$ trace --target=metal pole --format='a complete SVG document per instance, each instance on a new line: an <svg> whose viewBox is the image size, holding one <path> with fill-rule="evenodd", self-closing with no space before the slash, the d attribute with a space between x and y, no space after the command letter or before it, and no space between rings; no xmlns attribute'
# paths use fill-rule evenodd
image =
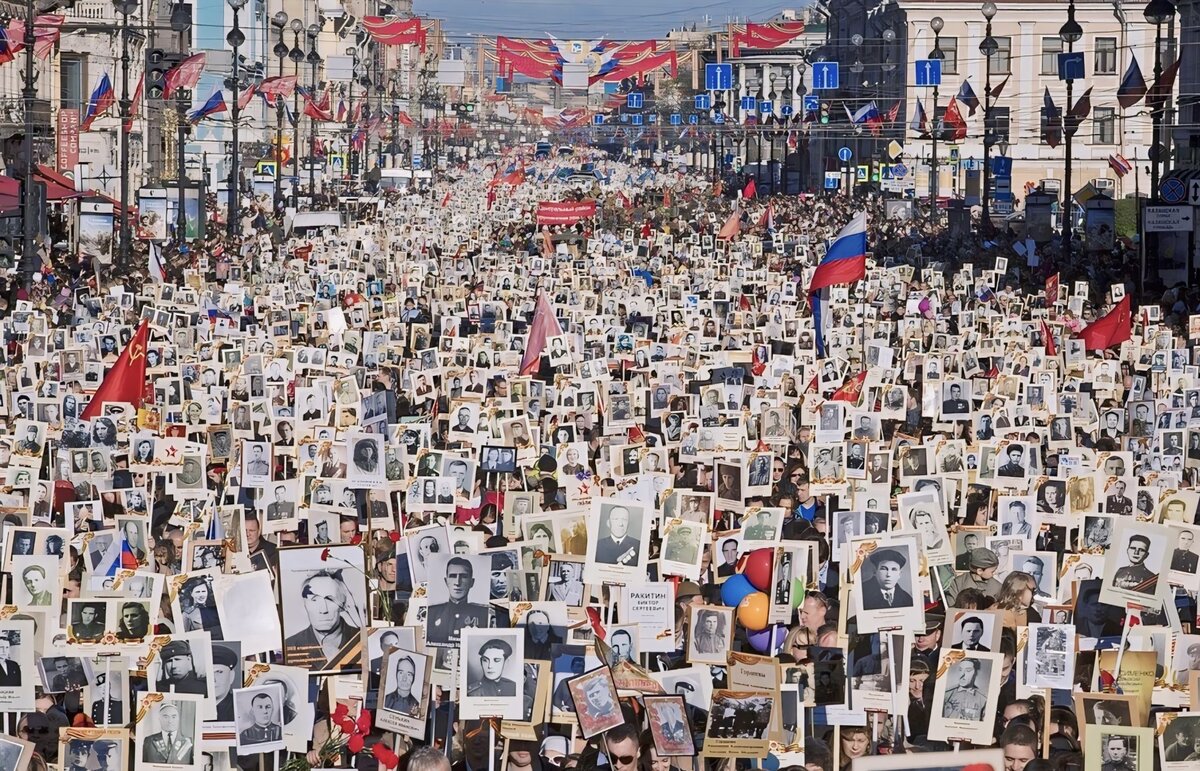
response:
<svg viewBox="0 0 1200 771"><path fill-rule="evenodd" d="M981 233L991 233L990 205L990 151L993 128L991 116L991 63L990 55L985 57L985 82L983 156ZM989 17L986 25L985 40L991 38L992 32L992 22Z"/></svg>
<svg viewBox="0 0 1200 771"><path fill-rule="evenodd" d="M932 124L932 144L930 186L930 217L935 223L938 218L937 210L939 181L938 148L938 136L940 132L941 122L938 117L938 108L939 88L935 85L933 89Z"/></svg>
<svg viewBox="0 0 1200 771"><path fill-rule="evenodd" d="M317 139L318 127L315 118L310 116L309 127L310 131L309 142L309 190L310 198L315 198L315 156L314 149ZM312 63L311 82L314 92L314 98L317 85L317 64L314 60ZM313 44L315 52L315 39Z"/></svg>
<svg viewBox="0 0 1200 771"><path fill-rule="evenodd" d="M277 209L281 206L282 200L282 150L283 128L285 109L284 96L276 91L275 99L276 115L277 119L276 134L275 169L275 179L274 202ZM279 77L283 78L284 57L280 57L279 72ZM281 28L280 35L280 43L283 39L283 32Z"/></svg>
<svg viewBox="0 0 1200 771"><path fill-rule="evenodd" d="M186 89L176 88L176 105L178 118L177 133L177 182L178 192L177 233L177 243L181 248L186 242L185 183L186 178L185 155L186 129L186 114L188 105L185 101ZM181 30L179 34L179 49L181 53L187 51L186 32ZM203 204L201 200L199 212L203 213Z"/></svg>
<svg viewBox="0 0 1200 771"><path fill-rule="evenodd" d="M300 132L301 116L299 106L299 91L298 86L293 92L293 160L292 188L295 206L299 209L299 158L301 153L300 146ZM294 68L294 73L297 83L299 82L299 59L293 60ZM295 46L299 46L300 34L295 33Z"/></svg>
<svg viewBox="0 0 1200 771"><path fill-rule="evenodd" d="M35 128L33 111L36 92L34 69L34 53L36 41L34 28L35 20L35 9L33 0L26 0L26 21L23 41L25 48L25 69L22 93L24 113L24 127L23 152L25 165L22 183L23 209L23 237L20 273L23 285L27 293L31 288L33 275L37 268L38 260L35 242L38 230L37 225L38 210L34 184L34 171L35 167L33 135Z"/></svg>
<svg viewBox="0 0 1200 771"><path fill-rule="evenodd" d="M130 219L128 215L130 191L129 146L129 133L124 124L131 118L131 100L129 92L129 69L130 61L128 40L129 32L129 12L132 8L122 8L123 16L121 29L122 45L121 66L122 88L119 110L122 123L120 134L121 173L120 186L120 204L121 210L119 214L120 236L120 244L119 251L121 272L128 271L131 260L131 242Z"/></svg>
<svg viewBox="0 0 1200 771"><path fill-rule="evenodd" d="M1152 138L1149 152L1150 168L1150 205L1159 205L1160 170L1162 126L1163 112L1162 107L1166 101L1165 97L1156 94L1156 103L1151 106L1152 120ZM1160 81L1163 69L1161 56L1162 48L1162 26L1160 22L1156 25L1155 46L1154 85ZM1143 233L1142 242L1153 240L1153 244L1143 244L1144 255L1152 255L1151 259L1154 271L1158 272L1160 261L1158 255L1158 233L1152 235ZM1147 272L1143 266L1143 275Z"/></svg>
<svg viewBox="0 0 1200 771"><path fill-rule="evenodd" d="M239 150L239 72L238 45L233 45L232 50L232 90L231 120L232 140L227 213L228 218L227 231L230 237L240 234L240 221L239 212L241 172ZM239 8L233 7L233 35L239 34Z"/></svg>
<svg viewBox="0 0 1200 771"><path fill-rule="evenodd" d="M1072 225L1073 215L1072 198L1072 157L1073 137L1078 124L1072 126L1070 114L1073 106L1073 79L1068 78L1066 82L1066 103L1064 107L1067 116L1063 123L1066 131L1065 144L1064 181L1064 191L1062 221L1062 249L1064 262L1070 263L1072 248ZM1073 52L1073 43L1068 43L1068 52Z"/></svg>

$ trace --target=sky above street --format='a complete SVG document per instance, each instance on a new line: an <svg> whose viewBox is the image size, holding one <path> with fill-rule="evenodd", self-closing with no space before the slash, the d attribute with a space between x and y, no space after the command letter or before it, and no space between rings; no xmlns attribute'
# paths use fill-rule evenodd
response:
<svg viewBox="0 0 1200 771"><path fill-rule="evenodd" d="M806 4L800 0L792 3L763 0L736 2L728 0L414 0L415 14L443 19L447 31L453 36L477 34L519 37L544 37L548 34L564 39L631 39L662 38L669 29L685 24L690 28L692 22L702 25L707 14L712 23L721 25L736 18L760 21L771 18L784 8L797 8Z"/></svg>

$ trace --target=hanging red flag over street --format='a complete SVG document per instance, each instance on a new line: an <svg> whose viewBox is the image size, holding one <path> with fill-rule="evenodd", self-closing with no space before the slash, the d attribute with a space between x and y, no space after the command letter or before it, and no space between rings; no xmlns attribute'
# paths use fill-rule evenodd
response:
<svg viewBox="0 0 1200 771"><path fill-rule="evenodd" d="M194 88L198 83L205 66L206 54L202 52L188 57L167 72L164 77L163 99L170 99L176 90L181 88L188 89Z"/></svg>
<svg viewBox="0 0 1200 771"><path fill-rule="evenodd" d="M950 141L960 141L966 138L967 134L967 125L958 106L957 98L952 98L948 106L944 115L944 122L949 135Z"/></svg>
<svg viewBox="0 0 1200 771"><path fill-rule="evenodd" d="M139 408L143 402L146 380L146 354L148 338L148 320L143 320L130 341L93 396L82 415L82 420L89 420L101 414L101 408L104 403L127 403Z"/></svg>
<svg viewBox="0 0 1200 771"><path fill-rule="evenodd" d="M1091 324L1079 333L1079 338L1084 340L1086 350L1103 350L1131 339L1132 335L1132 324L1130 308L1130 299L1128 295L1118 302L1115 308L1101 318Z"/></svg>
<svg viewBox="0 0 1200 771"><path fill-rule="evenodd" d="M539 369L541 355L547 345L547 341L549 337L559 336L563 334L561 326L544 292L539 292L533 317L530 327L525 350L520 367L521 375L528 375L535 374Z"/></svg>
<svg viewBox="0 0 1200 771"><path fill-rule="evenodd" d="M1051 330L1046 322L1042 319L1041 324L1044 346L1048 355L1053 356L1057 356L1057 346Z"/></svg>

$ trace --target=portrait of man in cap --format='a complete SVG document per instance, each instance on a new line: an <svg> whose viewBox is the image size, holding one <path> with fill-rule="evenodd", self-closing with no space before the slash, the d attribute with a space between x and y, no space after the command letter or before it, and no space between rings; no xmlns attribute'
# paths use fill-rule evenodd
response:
<svg viewBox="0 0 1200 771"><path fill-rule="evenodd" d="M198 673L190 643L183 640L173 640L162 648L159 654L161 665L155 690L164 693L185 693L207 695L207 685L205 679Z"/></svg>
<svg viewBox="0 0 1200 771"><path fill-rule="evenodd" d="M908 583L906 567L908 561L902 550L895 548L885 547L873 551L866 559L862 589L862 606L865 611L912 607L913 603L912 595L902 587Z"/></svg>

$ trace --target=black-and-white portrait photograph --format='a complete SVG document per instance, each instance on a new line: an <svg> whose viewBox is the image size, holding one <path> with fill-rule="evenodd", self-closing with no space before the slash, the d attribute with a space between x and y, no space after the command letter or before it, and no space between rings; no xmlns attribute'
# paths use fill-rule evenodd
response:
<svg viewBox="0 0 1200 771"><path fill-rule="evenodd" d="M198 758L197 746L200 697L167 694L160 700L157 695L143 694L139 702L139 715L145 709L145 716L139 723L135 734L138 744L138 768L181 767L194 767Z"/></svg>
<svg viewBox="0 0 1200 771"><path fill-rule="evenodd" d="M366 596L364 555L361 547L350 545L324 547L293 547L278 550L284 642L284 663L314 671L338 671L358 668L361 649L360 630L365 626Z"/></svg>
<svg viewBox="0 0 1200 771"><path fill-rule="evenodd" d="M687 652L688 661L692 663L704 663L725 666L731 645L734 622L733 609L713 606L691 607L689 614L690 630Z"/></svg>
<svg viewBox="0 0 1200 771"><path fill-rule="evenodd" d="M906 538L894 535L886 538L866 536L852 540L848 552L852 573L859 590L855 593L858 624L860 632L871 632L894 628L902 628L909 624L918 624L923 613L920 609L920 597L914 594L917 550L915 540L911 535Z"/></svg>
<svg viewBox="0 0 1200 771"><path fill-rule="evenodd" d="M606 580L618 581L623 577L627 578L637 575L644 575L647 552L647 542L649 518L645 507L633 501L602 498L596 498L593 502L588 522L588 560L584 578L590 583L600 583Z"/></svg>
<svg viewBox="0 0 1200 771"><path fill-rule="evenodd" d="M284 716L284 690L280 684L274 683L235 689L233 693L236 729L236 746L239 754L254 754L284 749L285 745L283 734Z"/></svg>
<svg viewBox="0 0 1200 771"><path fill-rule="evenodd" d="M770 727L774 701L769 694L763 693L716 690L713 695L708 727L706 733L706 748L712 740L732 739L737 740L765 740Z"/></svg>
<svg viewBox="0 0 1200 771"><path fill-rule="evenodd" d="M469 629L462 632L460 671L460 708L465 719L470 719L517 714L521 713L524 688L523 666L524 658L524 636L519 629Z"/></svg>
<svg viewBox="0 0 1200 771"><path fill-rule="evenodd" d="M377 485L383 485L386 480L384 458L383 436L379 434L352 433L347 437L348 457L347 478L352 484L369 487Z"/></svg>
<svg viewBox="0 0 1200 771"><path fill-rule="evenodd" d="M1070 689L1075 676L1075 650L1076 646L1075 627L1070 624L1035 624L1028 624L1029 636L1029 643L1026 647L1025 677L1031 688L1053 688Z"/></svg>
<svg viewBox="0 0 1200 771"><path fill-rule="evenodd" d="M940 675L936 678L933 701L934 718L930 721L929 734L948 741L959 740L982 744L990 742L990 737L1000 687L1001 653L948 650L943 652L939 666Z"/></svg>
<svg viewBox="0 0 1200 771"><path fill-rule="evenodd" d="M1157 605L1166 594L1168 583L1162 573L1169 565L1172 532L1168 526L1118 518L1111 546L1105 555L1105 579L1102 583L1100 601L1122 607L1128 602Z"/></svg>
<svg viewBox="0 0 1200 771"><path fill-rule="evenodd" d="M428 609L426 620L426 641L428 645L457 647L464 630L490 627L489 601L492 555L435 553L430 555L427 587Z"/></svg>
<svg viewBox="0 0 1200 771"><path fill-rule="evenodd" d="M965 610L949 609L946 621L945 631L942 636L943 647L956 650L990 652L999 650L1001 634L1003 627L1002 620L996 611Z"/></svg>
<svg viewBox="0 0 1200 771"><path fill-rule="evenodd" d="M391 648L384 656L381 675L379 706L376 723L387 730L401 730L400 725L411 730L414 725L423 728L428 709L430 657L404 648ZM397 725L397 729L389 728L384 724Z"/></svg>
<svg viewBox="0 0 1200 771"><path fill-rule="evenodd" d="M35 685L40 685L35 667L35 621L27 618L10 618L0 622L0 709L16 712L33 710L35 703Z"/></svg>

